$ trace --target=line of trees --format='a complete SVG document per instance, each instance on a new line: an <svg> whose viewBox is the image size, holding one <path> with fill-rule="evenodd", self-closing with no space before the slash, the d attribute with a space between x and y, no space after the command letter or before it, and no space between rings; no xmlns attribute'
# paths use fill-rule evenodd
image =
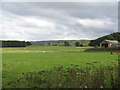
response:
<svg viewBox="0 0 120 90"><path fill-rule="evenodd" d="M84 45L79 43L79 42L76 42L75 45L77 47L81 46L82 47Z"/></svg>
<svg viewBox="0 0 120 90"><path fill-rule="evenodd" d="M80 42L75 42L75 46L78 47L82 47L84 45L79 43ZM68 41L64 41L64 46L71 46Z"/></svg>
<svg viewBox="0 0 120 90"><path fill-rule="evenodd" d="M31 45L31 43L30 42L20 41L1 41L1 47L25 47L29 45Z"/></svg>
<svg viewBox="0 0 120 90"><path fill-rule="evenodd" d="M73 42L73 45L70 45L72 44L68 41L65 41L61 43L60 42L53 44L53 45L49 43L46 45L58 46L74 46L79 47L83 47L83 44L80 44L80 42Z"/></svg>

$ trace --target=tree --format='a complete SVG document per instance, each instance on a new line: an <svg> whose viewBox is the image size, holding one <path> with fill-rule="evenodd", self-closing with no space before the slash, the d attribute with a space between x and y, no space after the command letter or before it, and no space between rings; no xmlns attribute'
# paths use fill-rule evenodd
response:
<svg viewBox="0 0 120 90"><path fill-rule="evenodd" d="M69 42L67 41L65 41L64 44L64 46L69 46Z"/></svg>
<svg viewBox="0 0 120 90"><path fill-rule="evenodd" d="M52 43L48 43L49 47L51 44Z"/></svg>
<svg viewBox="0 0 120 90"><path fill-rule="evenodd" d="M80 46L80 44L81 43L77 42L76 41L75 46Z"/></svg>

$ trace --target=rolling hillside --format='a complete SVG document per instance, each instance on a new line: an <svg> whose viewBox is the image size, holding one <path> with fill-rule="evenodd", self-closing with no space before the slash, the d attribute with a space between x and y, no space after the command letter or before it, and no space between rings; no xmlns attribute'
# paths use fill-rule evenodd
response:
<svg viewBox="0 0 120 90"><path fill-rule="evenodd" d="M75 42L80 42L78 43L85 45L83 46L88 46L88 45L90 42L90 40L51 40L49 41L31 41L31 44L34 45L46 45L59 46L64 46L64 42L66 41L69 42L70 46L75 46Z"/></svg>
<svg viewBox="0 0 120 90"><path fill-rule="evenodd" d="M102 41L106 39L109 40L116 40L120 42L120 32L115 32L117 33L114 33L101 37L94 40L91 40L89 44L89 46L93 46L98 45L99 46Z"/></svg>

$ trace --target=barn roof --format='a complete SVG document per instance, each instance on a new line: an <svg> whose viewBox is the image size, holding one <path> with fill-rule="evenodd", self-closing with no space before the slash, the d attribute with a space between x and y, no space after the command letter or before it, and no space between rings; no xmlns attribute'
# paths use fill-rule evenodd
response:
<svg viewBox="0 0 120 90"><path fill-rule="evenodd" d="M114 43L118 44L118 41L116 40L105 40L100 43L103 43L105 42L110 43Z"/></svg>

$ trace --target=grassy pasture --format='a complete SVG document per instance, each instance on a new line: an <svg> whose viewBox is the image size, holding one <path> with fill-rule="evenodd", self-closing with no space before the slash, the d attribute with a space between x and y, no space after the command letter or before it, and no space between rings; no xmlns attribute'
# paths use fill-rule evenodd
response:
<svg viewBox="0 0 120 90"><path fill-rule="evenodd" d="M93 48L91 47L72 47L58 46L43 46L36 45L32 46L22 47L17 48L19 47L9 48L5 48L1 49L4 51L2 52L7 51L12 51L10 50L15 51L17 50L22 51L28 50L31 51L67 51L71 50L76 51L81 51L82 49L82 51L86 49L87 48Z"/></svg>
<svg viewBox="0 0 120 90"><path fill-rule="evenodd" d="M93 69L101 65L104 66L117 64L118 56L117 54L113 55L110 54L110 52L96 52L98 51L92 52L85 52L84 50L92 47L76 47L52 46L28 46L30 47L16 48L3 48L2 58L2 62L3 66L2 65L3 77L3 87L10 87L7 85L10 80L13 80L22 75L23 72L31 72L48 69L52 68L55 66L62 66L67 67L71 65L69 64L73 64L78 65L82 68L86 67L84 66L91 64L89 63L94 63L94 67L95 66ZM37 51L54 51L52 52L35 52ZM11 51L23 51L21 52L13 52ZM27 50L28 52L23 52ZM31 52L32 51L34 52Z"/></svg>

